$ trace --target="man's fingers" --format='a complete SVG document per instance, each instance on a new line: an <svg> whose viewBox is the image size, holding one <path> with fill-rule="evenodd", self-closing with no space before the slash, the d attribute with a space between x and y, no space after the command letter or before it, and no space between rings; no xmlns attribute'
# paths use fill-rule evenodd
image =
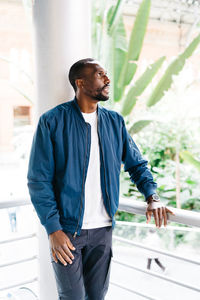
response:
<svg viewBox="0 0 200 300"><path fill-rule="evenodd" d="M153 203L147 207L146 216L147 220L146 224L147 222L148 224L151 219L152 211L153 213L156 226L160 228L162 226L162 222L164 218L164 226L167 226L167 220L168 218L167 213L169 213L173 215L175 215L175 213L174 213L163 205L161 204L156 207ZM149 207L149 211L148 209Z"/></svg>
<svg viewBox="0 0 200 300"><path fill-rule="evenodd" d="M148 211L146 212L146 216L147 222L145 223L149 223L150 219L151 221L152 211Z"/></svg>
<svg viewBox="0 0 200 300"><path fill-rule="evenodd" d="M167 226L167 216L166 209L164 206L163 210L164 224L164 226Z"/></svg>
<svg viewBox="0 0 200 300"><path fill-rule="evenodd" d="M66 245L70 248L68 249L75 250L75 248L71 242L69 238L68 238L66 243L68 244Z"/></svg>
<svg viewBox="0 0 200 300"><path fill-rule="evenodd" d="M68 256L72 259L74 259L74 257L70 250L69 249L67 245L64 245L63 248L64 251L67 255Z"/></svg>
<svg viewBox="0 0 200 300"><path fill-rule="evenodd" d="M175 215L175 213L174 213L170 210L167 208L166 207L166 212L168 213L172 213L170 214Z"/></svg>
<svg viewBox="0 0 200 300"><path fill-rule="evenodd" d="M159 227L158 215L158 211L159 210L155 209L153 211L155 221L156 227Z"/></svg>
<svg viewBox="0 0 200 300"><path fill-rule="evenodd" d="M62 264L66 266L67 264L67 263L62 256L58 251L56 251L56 255L59 260Z"/></svg>
<svg viewBox="0 0 200 300"><path fill-rule="evenodd" d="M54 251L52 249L52 254L53 258L56 263L58 262L58 260Z"/></svg>
<svg viewBox="0 0 200 300"><path fill-rule="evenodd" d="M163 213L163 208L158 208L158 212L159 222L159 227L163 226L162 225Z"/></svg>
<svg viewBox="0 0 200 300"><path fill-rule="evenodd" d="M70 255L71 254L67 254L71 252L68 250L68 253L65 252L67 252L65 248L64 250L64 246L62 250L62 247L59 251L59 253L60 253L62 257L67 263L72 264L72 262L71 258L70 258L72 254ZM72 260L74 258L73 256Z"/></svg>
<svg viewBox="0 0 200 300"><path fill-rule="evenodd" d="M60 246L56 249L52 250L52 254L55 261L56 263L59 260L62 264L66 266L68 264L66 263L72 264L72 261L74 258L73 254L72 254L67 245L62 245L64 246Z"/></svg>

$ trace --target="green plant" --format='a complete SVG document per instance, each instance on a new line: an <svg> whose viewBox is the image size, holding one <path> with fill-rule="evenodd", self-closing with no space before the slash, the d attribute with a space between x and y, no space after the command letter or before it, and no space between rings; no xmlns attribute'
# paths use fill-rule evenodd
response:
<svg viewBox="0 0 200 300"><path fill-rule="evenodd" d="M158 126L154 123L150 124L149 131L154 133L152 134L146 131L141 131L137 136L137 143L141 149L143 155L149 159L149 166L156 182L158 183L158 192L163 202L167 205L175 207L177 206L176 199L177 195L176 176L176 154L177 136L179 136L179 146L180 152L193 147L193 133L188 129L186 130L182 125L179 129L175 120L174 123L161 124ZM179 167L180 171L180 200L182 208L187 209L199 210L199 191L200 185L198 171L193 170L192 166L183 164L183 160L180 156L180 163ZM122 189L122 195L128 197L134 197L143 202L143 198L137 190L136 186L131 182L128 176L125 172L122 172L121 176L123 188ZM197 152L198 150L198 144L196 143Z"/></svg>
<svg viewBox="0 0 200 300"><path fill-rule="evenodd" d="M165 55L149 66L141 76L134 83L133 80L136 73L149 18L151 0L143 0L136 16L129 42L127 40L125 28L122 15L123 0L118 0L115 5L110 5L110 1L93 1L93 28L92 35L94 56L105 64L108 69L111 80L111 92L109 104L114 108L118 109L117 102L120 102L120 111L123 116L129 116L139 98L157 73L165 59ZM200 35L198 35L180 55L170 64L150 96L146 103L146 109L161 100L165 92L171 87L173 75L178 75L184 66L186 59L190 57L200 42ZM132 125L130 129L130 134L138 132L152 122L152 118L147 120L140 120Z"/></svg>
<svg viewBox="0 0 200 300"><path fill-rule="evenodd" d="M193 166L200 171L200 161L196 159L195 158L189 151L184 151L180 152L180 154L181 158Z"/></svg>
<svg viewBox="0 0 200 300"><path fill-rule="evenodd" d="M177 134L177 124L172 125L170 128L164 129L166 124L160 120L156 120L155 114L150 115L146 118L141 118L134 123L130 117L137 102L141 99L144 92L160 69L166 56L162 56L156 61L148 67L145 71L136 81L134 80L138 67L140 55L148 23L151 1L149 0L143 0L136 15L129 41L127 39L122 13L123 0L118 0L115 5L109 1L97 1L93 2L93 52L95 57L105 64L111 78L111 91L110 100L108 104L113 108L120 111L125 118L128 129L130 134L140 133L144 127L154 126L152 137L156 142L156 146L153 142L154 147L144 146L145 143L141 143L142 152L150 158L150 167L154 175L156 181L160 182L158 190L163 200L169 205L176 206L177 195L180 195L183 207L192 207L197 208L193 200L197 198L198 180L194 180L193 175L184 172L183 160L183 156L186 150L188 151L188 136L183 134L188 131L186 130ZM199 34L185 49L182 53L175 58L169 65L164 73L160 75L160 80L149 96L145 96L143 103L143 110L152 112L151 108L164 98L164 93L170 89L174 80L174 75L178 75L183 68L187 59L192 55L199 44L200 40ZM123 195L129 197L134 195L139 200L143 200L135 186L122 172L123 182L129 182L129 186ZM122 219L131 219L124 213L120 213L116 216ZM155 127L161 129L158 133L160 139L155 139ZM198 165L197 161L193 160L193 164ZM181 179L178 174L181 169Z"/></svg>

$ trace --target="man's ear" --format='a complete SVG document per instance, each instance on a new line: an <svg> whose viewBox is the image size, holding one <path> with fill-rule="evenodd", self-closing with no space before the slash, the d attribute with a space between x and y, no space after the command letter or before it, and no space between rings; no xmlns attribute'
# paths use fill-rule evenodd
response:
<svg viewBox="0 0 200 300"><path fill-rule="evenodd" d="M77 88L81 89L83 86L83 80L81 79L76 79L75 81Z"/></svg>

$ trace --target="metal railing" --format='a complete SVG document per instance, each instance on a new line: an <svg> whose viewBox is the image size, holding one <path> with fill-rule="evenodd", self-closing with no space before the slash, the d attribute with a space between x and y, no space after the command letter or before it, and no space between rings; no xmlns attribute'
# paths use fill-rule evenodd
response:
<svg viewBox="0 0 200 300"><path fill-rule="evenodd" d="M21 199L9 200L0 202L0 209L1 209L16 207L30 205L31 203L31 201L26 198L23 199L19 198Z"/></svg>
<svg viewBox="0 0 200 300"><path fill-rule="evenodd" d="M191 226L195 226L198 228L186 228L175 226L169 226L165 229L174 230L191 231L200 232L200 213L196 212L190 211L170 207L168 208L176 214L174 215L168 214L168 222L172 221L178 223ZM196 286L188 284L179 280L176 280L168 276L158 274L155 272L134 266L133 264L128 264L116 259L111 260L117 264L136 271L141 272L174 284L191 290L196 292L200 292L200 288ZM196 260L186 257L174 254L174 253L146 246L140 243L133 242L127 239L113 235L113 239L120 242L136 247L140 248L164 255L190 263L200 265L200 261ZM120 198L119 210L135 214L145 215L146 208L147 204L146 203L124 198ZM119 288L129 292L140 296L146 299L153 300L158 300L148 295L122 285L116 282L109 282L115 286ZM155 227L155 225L146 224L118 221L117 224L120 225L136 226L145 227L149 228L150 226Z"/></svg>
<svg viewBox="0 0 200 300"><path fill-rule="evenodd" d="M14 237L4 240L0 241L0 245L2 244L6 244L8 243L17 241L31 238L36 237L36 233L32 233L30 234L24 235L20 235L16 237Z"/></svg>
<svg viewBox="0 0 200 300"><path fill-rule="evenodd" d="M0 289L1 292L4 291L8 290L21 286L36 282L38 281L38 277L34 277L30 279L25 281L18 282L18 283L6 286L5 286L1 288Z"/></svg>
<svg viewBox="0 0 200 300"><path fill-rule="evenodd" d="M181 224L187 225L189 226L200 227L200 213L197 212L180 209L170 207L168 208L176 214L174 215L168 214L168 221L175 222ZM137 201L130 199L124 198L120 198L119 209L121 211L123 211L135 214L145 215L146 206L147 204L143 202Z"/></svg>
<svg viewBox="0 0 200 300"><path fill-rule="evenodd" d="M129 293L134 294L142 297L149 300L161 300L157 298L154 298L146 294L142 293L138 291L133 290L126 287L117 283L115 283L111 281L110 283L115 286L126 291L131 292Z"/></svg>
<svg viewBox="0 0 200 300"><path fill-rule="evenodd" d="M132 264L128 264L116 259L112 259L112 262L130 269L147 274L147 275L161 279L165 281L167 281L176 285L190 289L196 292L200 292L200 288L196 286L188 284L179 280L176 280L168 276L164 275L157 274L156 272L150 271L142 268L136 267ZM176 255L168 251L165 251L158 249L146 246L140 243L137 243L127 239L113 235L113 239L120 242L136 247L146 250L150 250L150 251L164 255L190 263L198 265L200 265L200 261L191 259L183 256ZM143 297L143 298L152 300L156 300L156 298L150 297L150 296L135 290L126 287L115 282L111 282L111 284L117 287L127 291L131 293L136 294ZM138 224L134 224L127 222L126 221L124 225L133 226ZM141 227L146 227L150 225L145 226L145 224L141 224L140 223ZM122 224L123 222L117 222L117 224ZM173 227L175 228L170 228L173 229L177 229L179 227ZM184 228L179 228L183 231L184 231Z"/></svg>
<svg viewBox="0 0 200 300"><path fill-rule="evenodd" d="M32 203L26 199L17 199L15 200L11 200L0 202L0 209L3 209L15 207L30 205ZM18 235L15 237L11 237L7 239L3 240L0 241L0 245L5 244L6 244L18 241L25 240L35 237L36 237L36 233L32 233L30 234ZM19 283L12 284L2 287L0 287L0 292L15 288L24 285L39 281L38 280L38 277L34 277L27 280L18 282ZM0 268L2 268L31 261L36 260L38 259L37 255L33 255L31 256L23 259L10 261L5 263L0 263Z"/></svg>
<svg viewBox="0 0 200 300"><path fill-rule="evenodd" d="M170 221L186 225L194 226L198 227L191 230L195 231L200 232L200 214L196 212L173 208L169 207L176 215L168 215L168 221ZM119 260L113 259L113 262L138 271L145 273L149 275L175 284L192 290L200 293L200 288L186 283L181 281L178 281L170 277L158 274L155 272L136 267L130 264L129 265ZM157 253L185 261L191 263L195 264L200 265L200 261L193 260L193 259L182 256L176 255L168 251L165 251L146 246L114 235L113 238L121 242L140 248L153 251ZM119 210L127 212L136 214L145 215L146 203L124 198L120 198ZM29 205L32 203L24 199L15 200L0 202L0 209L2 209L20 206ZM116 283L111 281L111 284L117 287L150 300L155 300L157 299L150 296L140 292L121 285L122 284ZM4 244L17 241L22 240L28 239L36 236L36 233L19 236L1 241L0 240L0 244ZM34 278L12 285L0 288L0 291L6 290L26 284L33 282L38 281L38 277L34 277ZM37 259L37 255L24 259L16 261L0 264L0 268L32 260ZM142 224L137 224L126 222L116 222L119 224L134 226L150 227L152 225ZM173 226L173 229L189 231L192 229L188 228L177 227ZM166 229L173 230L169 225Z"/></svg>
<svg viewBox="0 0 200 300"><path fill-rule="evenodd" d="M153 252L158 253L164 255L187 262L192 263L198 265L200 265L200 261L198 260L193 260L193 259L178 255L176 255L168 251L165 251L158 249L146 246L143 245L143 244L130 241L131 240L126 239L113 235L113 239L114 239L121 242L127 244L131 244L129 245L134 246L142 249L149 250Z"/></svg>

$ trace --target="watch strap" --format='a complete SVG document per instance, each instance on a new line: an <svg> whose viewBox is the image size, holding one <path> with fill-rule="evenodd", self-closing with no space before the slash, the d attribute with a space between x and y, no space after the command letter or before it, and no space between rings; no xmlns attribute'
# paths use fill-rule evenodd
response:
<svg viewBox="0 0 200 300"><path fill-rule="evenodd" d="M159 196L157 194L153 194L146 199L148 204L154 202L159 202L160 200Z"/></svg>

